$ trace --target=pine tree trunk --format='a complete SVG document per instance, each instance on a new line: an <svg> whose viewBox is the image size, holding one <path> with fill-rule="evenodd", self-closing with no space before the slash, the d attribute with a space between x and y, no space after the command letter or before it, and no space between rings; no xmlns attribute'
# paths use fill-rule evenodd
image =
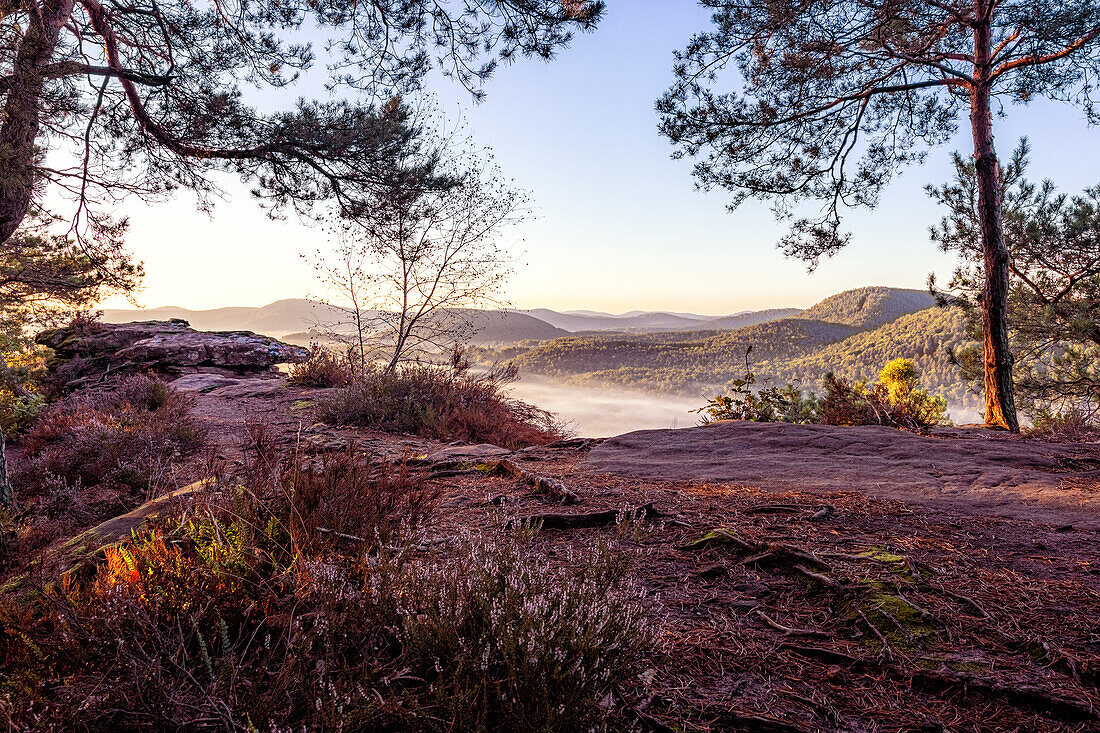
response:
<svg viewBox="0 0 1100 733"><path fill-rule="evenodd" d="M0 117L0 189L0 243L7 241L26 217L32 198L36 174L36 143L40 127L40 111L45 84L44 69L53 57L61 29L71 16L73 9L73 0L56 0L40 4L40 16L32 15L20 40L9 77L10 87Z"/></svg>
<svg viewBox="0 0 1100 733"><path fill-rule="evenodd" d="M5 453L6 447L5 435L0 429L0 507L10 510L14 510L14 491L9 478L7 470Z"/></svg>
<svg viewBox="0 0 1100 733"><path fill-rule="evenodd" d="M1000 171L993 140L990 86L989 82L991 41L990 27L986 24L975 29L975 84L971 92L971 117L978 196L978 209L985 280L981 298L983 333L985 416L985 426L1018 432L1019 428L1013 393L1012 356L1009 346L1007 318L1009 285L1009 253L1003 234L1001 211Z"/></svg>

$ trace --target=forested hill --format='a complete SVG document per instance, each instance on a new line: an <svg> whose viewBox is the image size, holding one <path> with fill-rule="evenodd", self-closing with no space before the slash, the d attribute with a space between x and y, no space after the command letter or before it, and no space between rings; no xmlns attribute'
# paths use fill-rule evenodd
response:
<svg viewBox="0 0 1100 733"><path fill-rule="evenodd" d="M965 339L961 313L929 306L932 297L918 291L883 288L864 288L833 296L794 317L731 330L629 334L594 333L562 337L496 353L484 351L483 358L514 358L521 370L575 382L603 382L639 389L690 394L719 391L751 369L759 384L795 382L808 390L819 391L821 377L829 370L851 379L874 378L888 360L899 357L912 358L924 374L923 384L948 398L955 408L973 407L974 401L948 359L946 347Z"/></svg>
<svg viewBox="0 0 1100 733"><path fill-rule="evenodd" d="M904 314L928 308L934 304L932 296L924 291L873 286L846 291L826 298L800 314L800 318L843 324L863 329L870 328L892 321Z"/></svg>
<svg viewBox="0 0 1100 733"><path fill-rule="evenodd" d="M799 319L785 319L728 331L715 331L626 335L591 334L552 339L524 353L515 360L522 370L558 377L565 377L587 373L591 377L631 385L640 369L653 372L635 386L651 388L675 388L675 384L706 383L723 383L734 376L730 370L744 372L746 348L753 346L751 357L754 361L788 359L805 354L820 346L851 336L857 330L849 326Z"/></svg>
<svg viewBox="0 0 1100 733"><path fill-rule="evenodd" d="M887 361L899 357L911 358L921 371L923 383L947 398L952 406L970 407L976 404L976 398L959 378L957 368L949 362L945 346L964 340L964 317L961 311L954 309L946 310L934 307L904 315L873 330L858 332L843 340L822 347L806 355L771 365L769 376L777 382L797 381L812 389L820 376L829 371L849 379L873 377Z"/></svg>

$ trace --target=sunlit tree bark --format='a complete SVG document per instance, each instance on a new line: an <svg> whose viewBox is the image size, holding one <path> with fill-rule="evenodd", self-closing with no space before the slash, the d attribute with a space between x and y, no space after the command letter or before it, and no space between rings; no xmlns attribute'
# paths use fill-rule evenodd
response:
<svg viewBox="0 0 1100 733"><path fill-rule="evenodd" d="M983 312L986 425L1013 430L1019 429L1012 391L1012 362L1007 333L1008 254L1002 230L992 111L995 99L1025 102L1038 95L1078 105L1095 121L1091 100L1100 70L1100 5L1090 0L1053 1L993 0L827 0L791 4L769 0L701 0L714 10L714 30L696 35L676 60L677 83L658 101L662 131L677 147L675 155L696 158L695 175L704 188L721 187L733 192L733 207L752 197L771 200L779 217L792 217L795 205L807 199L825 202L819 216L797 219L782 245L787 253L814 262L843 248L850 237L839 228L842 209L876 204L882 187L905 165L922 161L930 148L950 140L964 111L969 113L978 185L984 271ZM741 87L741 92L715 92L720 86Z"/></svg>

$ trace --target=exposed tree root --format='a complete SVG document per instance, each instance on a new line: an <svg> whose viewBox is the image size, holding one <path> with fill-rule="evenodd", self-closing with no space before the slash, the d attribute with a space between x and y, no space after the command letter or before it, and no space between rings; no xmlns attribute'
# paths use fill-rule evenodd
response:
<svg viewBox="0 0 1100 733"><path fill-rule="evenodd" d="M560 480L535 474L525 470L512 461L507 459L498 460L493 472L499 475L506 475L520 480L547 494L566 506L582 503L581 497L567 487Z"/></svg>
<svg viewBox="0 0 1100 733"><path fill-rule="evenodd" d="M538 525L545 529L574 529L598 527L611 525L617 523L622 516L651 519L667 515L655 508L651 502L633 509L609 510L576 514L560 514L552 513L535 515L511 520L505 526L510 527L521 525Z"/></svg>
<svg viewBox="0 0 1100 733"><path fill-rule="evenodd" d="M780 719L768 716L755 714L746 711L728 710L720 713L714 721L716 730L737 730L767 733L806 733L807 729Z"/></svg>
<svg viewBox="0 0 1100 733"><path fill-rule="evenodd" d="M765 505L759 505L748 507L742 510L742 513L751 515L762 514L791 513L798 513L803 511L807 508L797 504L769 504Z"/></svg>
<svg viewBox="0 0 1100 733"><path fill-rule="evenodd" d="M427 474L426 479L431 480L456 477L477 474L481 472L474 468L469 468L465 469L459 468L443 468L431 471Z"/></svg>
<svg viewBox="0 0 1100 733"><path fill-rule="evenodd" d="M860 659L836 650L792 644L782 644L781 648L805 656L812 657L831 664L839 664L853 670L865 669L885 671L895 677L911 680L915 686L944 690L957 690L965 694L976 694L1006 702L1015 706L1032 709L1062 720L1089 721L1100 721L1100 713L1090 702L1061 696L1027 684L1008 684L983 678L972 674L942 669L913 669L866 659Z"/></svg>

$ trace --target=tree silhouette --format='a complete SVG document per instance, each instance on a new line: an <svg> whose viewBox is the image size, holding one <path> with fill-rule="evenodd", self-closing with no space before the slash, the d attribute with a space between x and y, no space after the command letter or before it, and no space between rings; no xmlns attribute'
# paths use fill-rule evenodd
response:
<svg viewBox="0 0 1100 733"><path fill-rule="evenodd" d="M751 197L772 201L778 216L790 217L796 203L809 199L824 202L819 216L797 219L782 245L787 253L814 262L841 249L849 238L839 227L843 207L876 205L880 190L901 166L922 161L929 148L949 140L964 109L969 112L976 175L984 281L982 294L986 425L1018 430L1012 387L1012 363L1006 323L1009 257L1002 230L998 164L993 142L993 104L1043 96L1077 105L1095 122L1092 100L1100 70L1100 5L1093 0L799 0L701 0L713 10L714 30L697 34L677 57L675 85L658 101L662 131L677 147L675 155L696 157L695 175L701 186L730 189L733 207ZM742 92L714 91L716 87L740 82Z"/></svg>
<svg viewBox="0 0 1100 733"><path fill-rule="evenodd" d="M499 295L513 269L507 252L497 243L504 229L524 219L526 195L510 186L493 163L489 154L440 141L440 147L447 149L438 171L457 182L446 189L422 190L395 187L379 196L378 206L340 227L340 242L333 253L319 250L311 259L322 281L336 298L323 301L345 317L327 326L327 335L348 345L363 371L369 359L383 359L389 372L406 360L436 359L468 341L475 330L476 309L504 307Z"/></svg>
<svg viewBox="0 0 1100 733"><path fill-rule="evenodd" d="M396 96L416 89L433 62L476 94L499 62L522 56L548 57L568 43L574 30L594 28L604 4L587 0L227 0L193 3L186 0L0 0L0 245L9 239L47 188L75 200L72 233L82 245L87 226L110 225L103 206L131 193L152 198L182 187L196 191L205 206L218 191L209 174L218 170L239 176L271 209L313 214L322 204L353 215L369 204L376 189L404 179L431 181L432 151L414 155L420 130L407 106ZM247 94L269 100L309 72L321 75L338 97L323 101L300 100L271 113L247 103ZM413 163L405 169L393 164L398 159ZM309 41L320 38L320 53Z"/></svg>

